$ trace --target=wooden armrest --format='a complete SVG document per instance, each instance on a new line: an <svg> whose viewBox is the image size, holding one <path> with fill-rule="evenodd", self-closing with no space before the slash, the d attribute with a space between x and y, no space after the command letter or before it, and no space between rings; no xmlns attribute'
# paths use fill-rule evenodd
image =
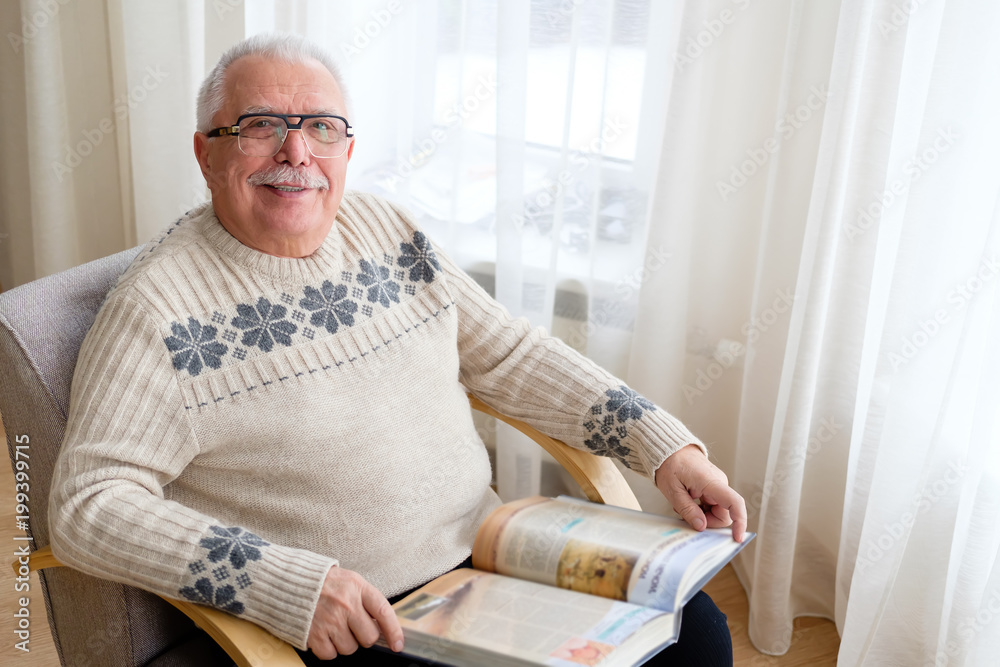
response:
<svg viewBox="0 0 1000 667"><path fill-rule="evenodd" d="M164 597L164 599L193 620L197 626L209 634L240 667L305 667L303 662L294 648L254 623L209 607ZM53 554L49 546L36 551L29 556L29 571L64 565ZM16 559L13 564L16 573L21 565Z"/></svg>
<svg viewBox="0 0 1000 667"><path fill-rule="evenodd" d="M552 438L540 432L522 421L503 415L489 406L473 395L469 394L469 401L473 408L498 419L519 430L544 448L561 465L565 468L580 486L589 500L642 511L640 505L631 489L621 473L610 459L572 448L563 442Z"/></svg>

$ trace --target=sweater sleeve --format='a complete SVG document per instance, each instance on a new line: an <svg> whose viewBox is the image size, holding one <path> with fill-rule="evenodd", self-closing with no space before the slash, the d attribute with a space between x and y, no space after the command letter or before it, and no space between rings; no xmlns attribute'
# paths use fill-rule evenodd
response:
<svg viewBox="0 0 1000 667"><path fill-rule="evenodd" d="M182 402L175 373L161 334L139 305L125 297L113 297L104 305L82 346L72 386L70 412L64 441L55 469L50 500L50 527L53 552L62 562L89 574L133 585L167 597L209 605L257 623L285 641L304 650L313 615L326 573L337 561L311 552L271 543L242 526L232 526L164 497L164 487L181 474L186 465L199 453L199 445Z"/></svg>
<svg viewBox="0 0 1000 667"><path fill-rule="evenodd" d="M467 388L493 407L579 449L616 458L628 467L650 478L667 457L688 444L696 444L707 454L705 447L680 421L638 394L621 381L541 328L532 328L525 318L515 318L442 253L441 262L455 293L459 322L458 342L460 359L460 379Z"/></svg>

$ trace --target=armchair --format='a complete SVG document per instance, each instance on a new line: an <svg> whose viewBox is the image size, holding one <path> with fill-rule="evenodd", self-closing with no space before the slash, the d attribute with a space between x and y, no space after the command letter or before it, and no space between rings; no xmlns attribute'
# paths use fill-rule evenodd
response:
<svg viewBox="0 0 1000 667"><path fill-rule="evenodd" d="M62 664L160 667L224 663L228 657L240 666L299 666L303 663L291 647L258 626L215 609L176 600L168 600L131 586L92 577L60 565L49 548L47 505L53 471L66 424L71 380L80 345L108 291L140 250L136 248L28 284L0 294L0 368L5 381L0 384L0 407L13 466L18 436L28 435L30 450L30 536L35 549L30 558L30 570L38 569L49 623ZM640 505L612 461L578 451L490 408L474 396L470 396L471 407L507 422L539 443L570 473L591 500L638 509ZM197 632L195 624L208 634Z"/></svg>

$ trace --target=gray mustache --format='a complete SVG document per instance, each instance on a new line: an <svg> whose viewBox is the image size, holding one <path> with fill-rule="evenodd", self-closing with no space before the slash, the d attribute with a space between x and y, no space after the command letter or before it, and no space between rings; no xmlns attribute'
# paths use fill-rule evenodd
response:
<svg viewBox="0 0 1000 667"><path fill-rule="evenodd" d="M250 186L285 184L292 184L297 187L329 190L329 180L323 176L315 176L303 171L297 170L287 165L280 165L255 172L248 177L247 181Z"/></svg>

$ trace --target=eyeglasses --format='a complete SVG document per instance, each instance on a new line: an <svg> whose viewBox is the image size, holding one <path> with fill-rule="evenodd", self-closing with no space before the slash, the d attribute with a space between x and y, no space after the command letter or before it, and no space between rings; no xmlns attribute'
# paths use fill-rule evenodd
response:
<svg viewBox="0 0 1000 667"><path fill-rule="evenodd" d="M216 128L207 133L207 137L237 136L239 149L247 156L258 157L270 157L279 152L290 130L300 131L311 154L317 158L338 158L346 152L354 135L352 127L344 117L325 114L247 114L239 117L235 125ZM298 123L290 123L288 118L298 118Z"/></svg>

